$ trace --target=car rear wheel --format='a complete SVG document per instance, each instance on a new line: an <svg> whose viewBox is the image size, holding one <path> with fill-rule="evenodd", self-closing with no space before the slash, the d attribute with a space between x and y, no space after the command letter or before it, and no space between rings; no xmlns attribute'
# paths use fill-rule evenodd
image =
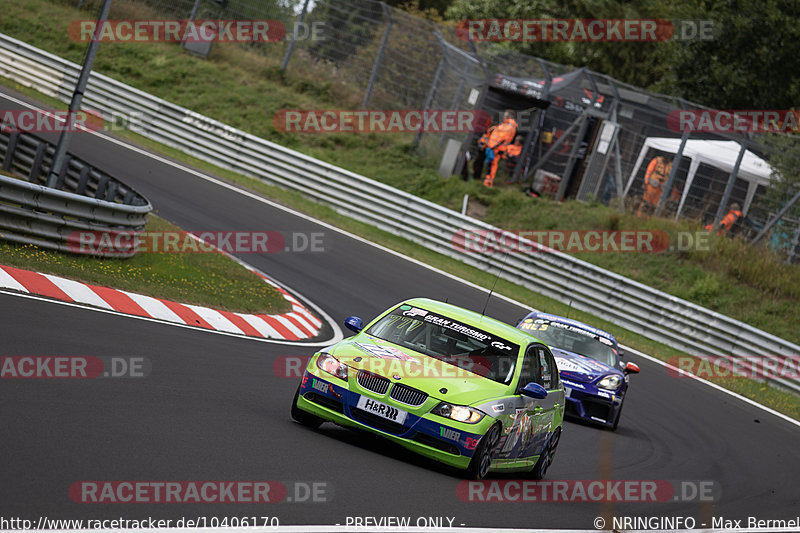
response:
<svg viewBox="0 0 800 533"><path fill-rule="evenodd" d="M552 464L557 447L560 440L561 428L557 428L551 437L545 449L540 456L531 473L531 478L538 480L544 479L547 471Z"/></svg>
<svg viewBox="0 0 800 533"><path fill-rule="evenodd" d="M291 411L291 415L294 420L308 427L316 429L324 422L324 420L299 408L297 404L300 390L300 385L297 390L292 403Z"/></svg>
<svg viewBox="0 0 800 533"><path fill-rule="evenodd" d="M500 427L496 424L489 429L481 440L470 462L466 472L469 479L483 479L488 473L492 459L492 454L500 439Z"/></svg>

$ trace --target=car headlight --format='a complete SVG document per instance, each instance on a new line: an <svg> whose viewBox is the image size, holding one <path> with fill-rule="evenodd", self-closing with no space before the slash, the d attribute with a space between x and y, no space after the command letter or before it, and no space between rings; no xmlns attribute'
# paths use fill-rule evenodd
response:
<svg viewBox="0 0 800 533"><path fill-rule="evenodd" d="M340 362L330 354L322 352L317 359L316 364L318 368L336 377L346 381L347 379L347 365Z"/></svg>
<svg viewBox="0 0 800 533"><path fill-rule="evenodd" d="M600 380L597 384L597 387L608 390L615 390L619 388L622 382L621 378L617 375L613 374L614 375L609 375Z"/></svg>
<svg viewBox="0 0 800 533"><path fill-rule="evenodd" d="M431 413L447 418L461 422L472 424L479 422L485 415L484 413L469 407L442 402L433 409Z"/></svg>

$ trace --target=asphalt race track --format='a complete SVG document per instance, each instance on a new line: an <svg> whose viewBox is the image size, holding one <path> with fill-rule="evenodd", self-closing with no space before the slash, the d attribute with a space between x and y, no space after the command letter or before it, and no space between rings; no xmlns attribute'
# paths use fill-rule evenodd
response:
<svg viewBox="0 0 800 533"><path fill-rule="evenodd" d="M447 470L378 439L328 425L314 432L290 420L289 408L298 380L276 376L272 363L280 356L309 355L313 349L267 343L183 328L14 295L0 294L1 355L54 355L145 356L153 364L150 376L140 379L48 380L0 380L0 512L4 517L77 519L277 516L281 524L346 524L348 517L410 517L413 526L419 517L450 517L455 525L494 527L592 529L595 516L687 516L710 528L712 516L739 520L796 518L800 504L800 493L796 480L800 427L702 384L669 376L661 364L631 356L643 371L633 378L620 427L616 433L567 421L555 462L548 474L549 480L662 480L691 487L704 483L716 486L716 501L595 503L511 502L464 502L455 493L460 479ZM70 149L148 196L161 216L189 230L322 232L325 251L241 256L245 260L310 299L339 323L350 314L368 319L405 297L428 296L480 311L485 304L486 293L370 245L94 135L75 134ZM80 504L70 501L69 486L83 480L270 480L282 482L289 490L286 501L273 504ZM527 311L499 298L490 299L486 314L512 323ZM318 502L301 501L311 483L320 489ZM3 110L18 105L2 100Z"/></svg>

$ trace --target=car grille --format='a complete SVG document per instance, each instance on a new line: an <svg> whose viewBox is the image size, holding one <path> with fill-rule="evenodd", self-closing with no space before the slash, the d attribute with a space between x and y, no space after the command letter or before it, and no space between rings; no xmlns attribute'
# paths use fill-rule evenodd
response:
<svg viewBox="0 0 800 533"><path fill-rule="evenodd" d="M388 389L390 382L387 378L382 377L363 370L360 370L357 375L357 381L360 386L368 390L381 395L385 394Z"/></svg>
<svg viewBox="0 0 800 533"><path fill-rule="evenodd" d="M390 394L390 398L402 403L413 406L418 406L424 404L428 397L428 394L416 389L397 383L392 388Z"/></svg>
<svg viewBox="0 0 800 533"><path fill-rule="evenodd" d="M606 421L610 419L610 415L611 405L605 402L597 402L589 400L584 400L583 405L584 409L589 417L594 417Z"/></svg>
<svg viewBox="0 0 800 533"><path fill-rule="evenodd" d="M362 423L387 433L398 435L406 432L409 429L405 426L396 422L390 421L366 411L355 407L351 407L350 411L353 418Z"/></svg>

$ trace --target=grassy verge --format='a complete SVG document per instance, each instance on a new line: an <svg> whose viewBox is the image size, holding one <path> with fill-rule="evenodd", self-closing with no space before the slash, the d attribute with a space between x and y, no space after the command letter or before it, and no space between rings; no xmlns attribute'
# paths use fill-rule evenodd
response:
<svg viewBox="0 0 800 533"><path fill-rule="evenodd" d="M33 246L0 241L0 264L56 275L81 281L180 302L239 312L272 314L288 311L290 305L276 289L242 266L220 253L140 253L129 259L97 258L46 250ZM152 214L146 228L147 232L173 232L181 229Z"/></svg>

